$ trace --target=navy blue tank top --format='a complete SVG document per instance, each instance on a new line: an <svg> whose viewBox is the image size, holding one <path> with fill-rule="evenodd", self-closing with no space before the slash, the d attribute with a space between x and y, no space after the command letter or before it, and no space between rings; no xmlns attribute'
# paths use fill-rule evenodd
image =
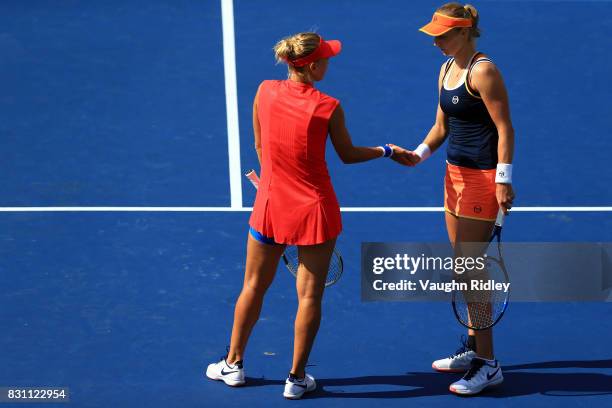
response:
<svg viewBox="0 0 612 408"><path fill-rule="evenodd" d="M498 133L495 125L490 116L484 103L478 93L468 86L467 77L474 66L481 62L491 62L486 58L476 59L476 53L470 62L469 68L457 87L453 89L445 88L446 78L453 60L451 58L447 63L440 93L440 107L447 116L449 129L447 149L447 161L452 164L468 168L483 169L491 169L496 168L498 159L497 155Z"/></svg>

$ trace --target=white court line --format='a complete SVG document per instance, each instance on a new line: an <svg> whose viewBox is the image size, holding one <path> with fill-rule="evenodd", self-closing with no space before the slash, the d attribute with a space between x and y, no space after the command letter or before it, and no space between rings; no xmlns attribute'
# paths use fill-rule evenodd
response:
<svg viewBox="0 0 612 408"><path fill-rule="evenodd" d="M240 153L240 147L238 110L235 47L233 0L221 0L223 40L224 68L228 143L231 208L237 210L242 208L242 195Z"/></svg>
<svg viewBox="0 0 612 408"><path fill-rule="evenodd" d="M511 211L520 212L608 212L612 211L612 207L603 206L595 207L565 206L567 207L513 207ZM445 208L441 207L343 207L340 209L344 212L443 212Z"/></svg>
<svg viewBox="0 0 612 408"><path fill-rule="evenodd" d="M110 207L96 206L94 207L0 207L0 212L243 212L252 211L252 208L245 208L241 207L237 208L229 207Z"/></svg>
<svg viewBox="0 0 612 408"><path fill-rule="evenodd" d="M145 207L108 207L98 206L96 207L0 207L0 212L252 212L252 207ZM443 207L342 207L341 212L414 212L418 213L427 212L444 212ZM612 207L608 206L590 207L569 207L514 207L511 211L518 212L612 212Z"/></svg>

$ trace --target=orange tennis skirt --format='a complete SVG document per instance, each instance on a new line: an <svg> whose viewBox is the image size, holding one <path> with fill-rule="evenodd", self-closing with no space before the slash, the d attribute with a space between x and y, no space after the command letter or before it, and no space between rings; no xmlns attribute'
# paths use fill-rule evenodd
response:
<svg viewBox="0 0 612 408"><path fill-rule="evenodd" d="M496 196L496 185L495 181L496 169L485 169L485 170L462 167L447 163L445 179L444 206L446 211L458 217L490 221L495 221L499 207Z"/></svg>

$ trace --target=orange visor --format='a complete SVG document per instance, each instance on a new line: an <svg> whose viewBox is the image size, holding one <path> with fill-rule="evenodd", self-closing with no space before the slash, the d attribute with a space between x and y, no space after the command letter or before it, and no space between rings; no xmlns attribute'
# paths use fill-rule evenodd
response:
<svg viewBox="0 0 612 408"><path fill-rule="evenodd" d="M467 18L457 18L444 15L436 12L433 16L431 22L419 29L421 31L431 36L438 36L442 35L456 27L472 27L472 23L471 19Z"/></svg>

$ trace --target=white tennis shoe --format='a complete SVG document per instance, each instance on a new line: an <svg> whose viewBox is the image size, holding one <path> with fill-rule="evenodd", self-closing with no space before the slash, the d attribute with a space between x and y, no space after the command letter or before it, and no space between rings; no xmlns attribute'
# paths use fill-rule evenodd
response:
<svg viewBox="0 0 612 408"><path fill-rule="evenodd" d="M476 353L471 350L466 350L466 351L453 355L447 358L437 360L432 363L432 368L438 371L443 372L464 372L468 371L471 365L472 360L476 357Z"/></svg>
<svg viewBox="0 0 612 408"><path fill-rule="evenodd" d="M446 358L437 360L432 363L432 368L437 371L444 372L465 372L470 369L472 360L476 357L476 352L470 349L467 344L467 342L464 337L462 340L462 347L457 350L454 354Z"/></svg>
<svg viewBox="0 0 612 408"><path fill-rule="evenodd" d="M213 380L220 380L231 386L240 386L245 384L245 375L242 361L238 361L232 365L228 364L225 357L222 357L221 361L209 365L206 371L206 376Z"/></svg>
<svg viewBox="0 0 612 408"><path fill-rule="evenodd" d="M284 391L283 396L288 399L300 399L305 393L313 391L316 389L316 382L313 376L309 374L305 374L305 378L299 379L291 375L287 378Z"/></svg>
<svg viewBox="0 0 612 408"><path fill-rule="evenodd" d="M479 393L488 387L497 385L503 383L503 377L501 367L497 360L485 360L477 357L472 360L471 367L460 381L455 382L450 385L449 390L454 393L461 395L474 395Z"/></svg>

